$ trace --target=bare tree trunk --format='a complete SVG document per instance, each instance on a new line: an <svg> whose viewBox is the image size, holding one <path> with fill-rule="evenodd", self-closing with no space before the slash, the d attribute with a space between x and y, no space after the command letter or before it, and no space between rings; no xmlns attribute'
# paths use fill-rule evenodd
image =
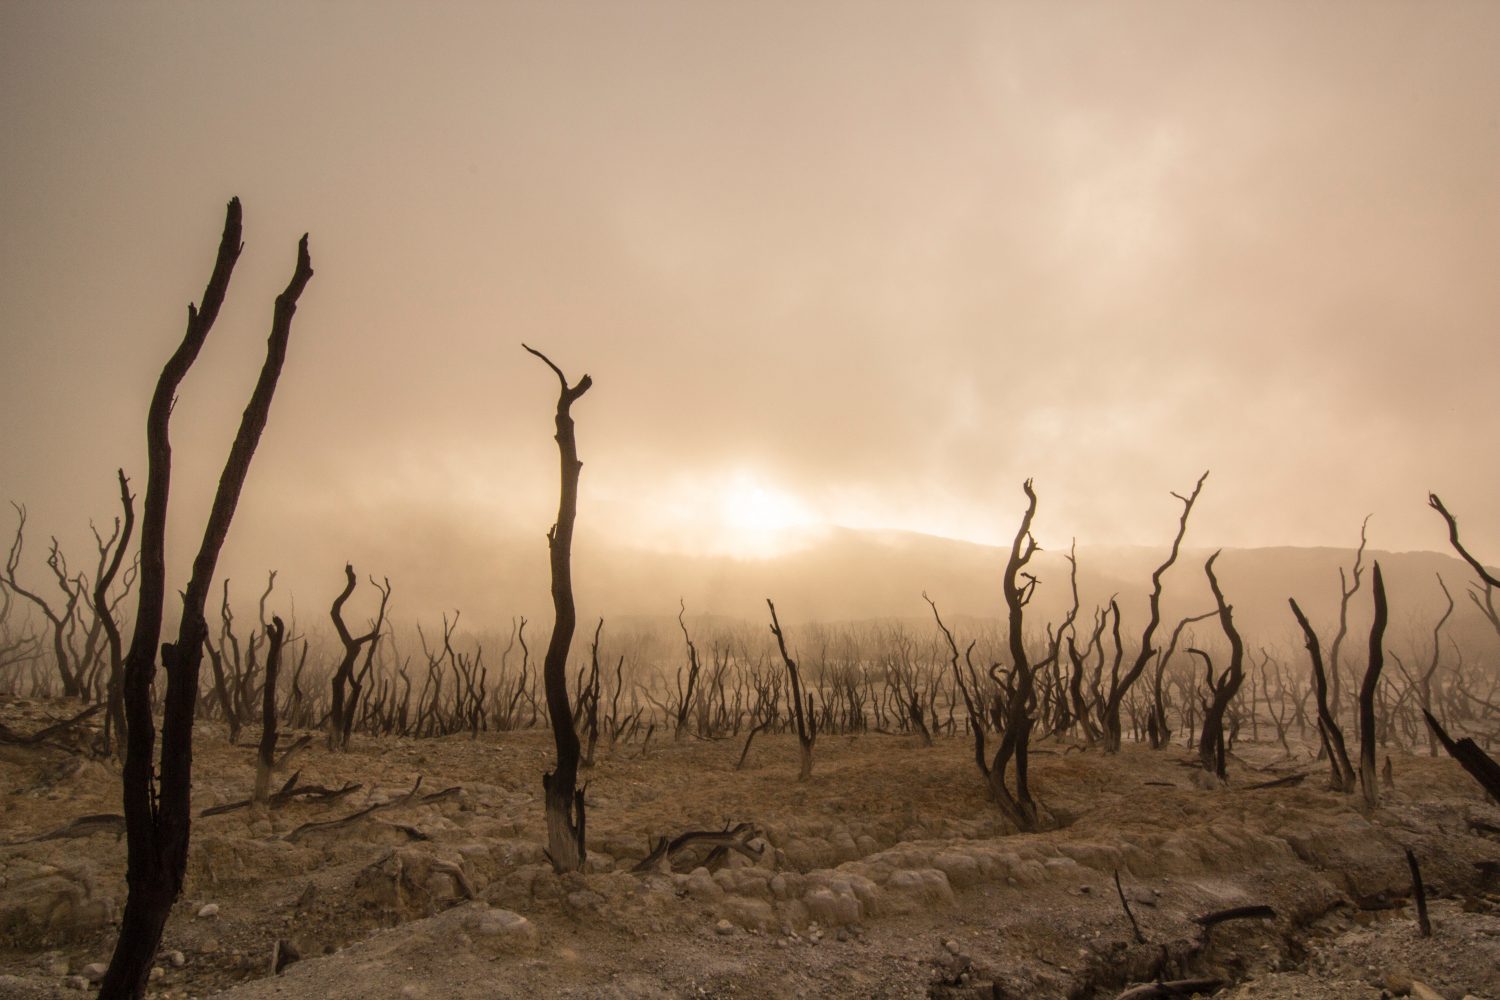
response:
<svg viewBox="0 0 1500 1000"><path fill-rule="evenodd" d="M123 760L125 748L125 721L122 697L122 683L124 656L122 638L108 600L108 591L119 570L124 553L132 536L135 516L133 499L124 470L117 470L124 516L123 528L111 561L105 572L99 575L95 588L95 609L106 634L109 656L109 672L106 689L106 704L105 741Z"/></svg>
<svg viewBox="0 0 1500 1000"><path fill-rule="evenodd" d="M797 728L799 743L799 782L805 782L810 778L812 770L812 753L817 734L817 720L814 714L811 694L806 694L804 711L804 695L797 663L789 655L773 602L768 597L767 602L772 620L771 629L778 643L778 647L789 676L790 686L790 699Z"/></svg>
<svg viewBox="0 0 1500 1000"><path fill-rule="evenodd" d="M524 349L544 362L556 375L561 385L555 421L560 460L560 495L558 517L548 536L555 622L544 659L543 676L547 707L557 749L557 769L543 775L550 860L556 873L580 871L586 858L584 793L576 787L581 750L567 690L567 660L576 622L570 563L581 462L578 458L571 405L591 387L592 379L587 375L571 387L562 371L545 355L523 344Z"/></svg>
<svg viewBox="0 0 1500 1000"><path fill-rule="evenodd" d="M1374 701L1384 660L1383 639L1388 617L1387 603L1379 561L1373 564L1372 587L1374 598L1374 613L1370 637L1369 658L1359 698L1361 748L1360 761L1360 784L1365 808L1374 808L1379 802L1379 787L1376 766L1376 730Z"/></svg>
<svg viewBox="0 0 1500 1000"><path fill-rule="evenodd" d="M1227 778L1224 756L1223 722L1226 711L1243 682L1243 644L1232 617L1232 607L1226 603L1213 568L1219 553L1215 552L1206 562L1205 569L1216 604L1221 625L1230 643L1230 661L1223 674L1215 681L1212 664L1207 655L1200 650L1194 650L1208 665L1209 692L1211 697L1205 712L1199 746L1200 761L1205 771L1222 781Z"/></svg>
<svg viewBox="0 0 1500 1000"><path fill-rule="evenodd" d="M122 780L127 837L127 898L119 937L99 994L103 1000L142 998L167 917L182 887L190 832L192 731L204 637L207 632L204 609L213 573L269 410L284 359L296 302L312 275L305 234L300 242L295 273L276 303L266 358L223 471L187 588L177 642L163 646L160 653L167 677L162 733L159 783L154 774L156 742L150 690L155 671L165 592L165 532L171 461L169 420L177 388L195 360L219 311L241 244L241 209L237 198L230 201L216 263L200 309L190 306L187 332L164 368L149 407L147 424L148 472L142 529L142 565L136 627L125 663L124 689L127 741Z"/></svg>
<svg viewBox="0 0 1500 1000"><path fill-rule="evenodd" d="M262 710L262 732L258 747L256 776L254 786L253 801L258 805L266 801L274 762L277 731L276 689L286 628L279 617L273 617L270 624L266 629L268 644Z"/></svg>
<svg viewBox="0 0 1500 1000"><path fill-rule="evenodd" d="M1118 682L1113 678L1104 709L1104 748L1107 753L1119 753L1122 741L1120 711L1125 696L1144 671L1150 660L1157 652L1152 646L1153 637L1159 625L1163 575L1176 561L1193 506L1209 473L1205 471L1188 497L1172 493L1183 505L1178 528L1167 559L1152 573L1152 589L1149 599L1149 618L1142 635L1137 656L1130 670ZM1116 623L1118 628L1118 611L1116 607Z"/></svg>
<svg viewBox="0 0 1500 1000"><path fill-rule="evenodd" d="M1348 793L1353 791L1355 782L1353 769L1349 760L1343 734L1334 717L1328 699L1328 683L1322 659L1319 640L1310 623L1294 599L1289 599L1290 607L1303 633L1311 660L1321 739L1330 762L1330 787L1335 791Z"/></svg>

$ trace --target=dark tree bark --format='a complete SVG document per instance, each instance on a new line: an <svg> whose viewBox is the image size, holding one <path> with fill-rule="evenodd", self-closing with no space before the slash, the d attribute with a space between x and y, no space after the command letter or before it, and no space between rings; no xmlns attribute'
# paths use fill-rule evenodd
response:
<svg viewBox="0 0 1500 1000"><path fill-rule="evenodd" d="M1384 661L1383 639L1388 617L1386 597L1380 566L1377 560L1373 565L1372 586L1374 598L1374 611L1370 639L1368 664L1359 695L1359 710L1361 745L1359 776L1363 801L1366 808L1374 808L1379 802L1379 786L1376 765L1376 727L1374 701Z"/></svg>
<svg viewBox="0 0 1500 1000"><path fill-rule="evenodd" d="M1104 707L1104 750L1109 753L1118 753L1121 747L1121 706L1126 695L1144 671L1156 651L1152 644L1155 632L1159 626L1163 575L1176 561L1193 506L1209 473L1205 471L1188 497L1173 492L1173 496L1183 503L1178 529L1167 558L1152 574L1152 589L1149 599L1149 615L1147 625L1143 631L1137 656L1129 671L1121 678L1112 678L1111 685Z"/></svg>
<svg viewBox="0 0 1500 1000"><path fill-rule="evenodd" d="M331 606L330 615L344 650L340 663L332 679L332 704L328 726L328 749L347 749L361 685L356 681L354 667L362 648L368 644L367 665L371 662L383 628L386 610L391 590L388 578L383 587L371 581L381 593L379 611L370 631L357 637L352 635L342 617L342 609L356 587L356 579L352 564L345 564L346 585ZM346 687L352 687L352 691L346 698Z"/></svg>
<svg viewBox="0 0 1500 1000"><path fill-rule="evenodd" d="M107 1000L142 997L166 919L182 887L190 832L192 733L206 623L204 609L213 573L269 410L285 355L296 304L312 273L305 234L300 243L294 276L276 302L267 355L222 473L184 598L177 642L161 646L161 662L167 674L159 778L154 773L156 738L150 694L161 631L165 589L165 533L171 462L169 420L177 388L198 355L218 313L241 247L241 208L237 198L230 201L216 262L199 308L190 306L185 337L164 367L149 407L147 421L148 473L142 521L141 570L136 626L125 662L123 696L127 726L127 742L122 779L127 836L127 897L119 937L99 995Z"/></svg>
<svg viewBox="0 0 1500 1000"><path fill-rule="evenodd" d="M817 734L817 719L813 712L811 694L804 695L797 663L789 654L773 602L768 597L767 602L772 621L771 630L776 639L790 682L790 697L799 740L800 760L798 782L804 782L810 778L812 770L812 753ZM804 711L804 696L806 700L806 707Z"/></svg>
<svg viewBox="0 0 1500 1000"><path fill-rule="evenodd" d="M560 499L557 519L548 536L555 622L544 659L543 678L547 707L557 749L557 769L543 775L550 860L557 874L581 870L586 857L584 793L577 788L577 775L582 751L574 723L567 687L567 659L577 620L571 581L571 547L577 508L578 483L582 464L578 457L571 407L593 384L587 373L572 387L563 373L547 356L523 344L524 349L544 362L557 375L560 385L555 422L560 461Z"/></svg>
<svg viewBox="0 0 1500 1000"><path fill-rule="evenodd" d="M108 597L108 592L120 568L123 557L133 533L135 518L134 501L124 472L122 468L117 471L123 512L123 526L111 560L105 571L99 575L95 585L94 600L97 615L106 635L110 666L106 689L105 745L113 744L113 751L123 759L125 747L124 739L125 723L122 695L123 665L124 661L122 637L115 621Z"/></svg>
<svg viewBox="0 0 1500 1000"><path fill-rule="evenodd" d="M1454 549L1474 571L1483 587L1482 594L1474 590L1469 591L1471 600L1486 617L1496 632L1500 635L1500 614L1495 607L1495 590L1500 587L1500 579L1486 569L1479 559L1470 553L1461 542L1457 520L1447 509L1437 494L1429 494L1429 505L1442 516L1448 528L1450 543Z"/></svg>
<svg viewBox="0 0 1500 1000"><path fill-rule="evenodd" d="M1213 675L1212 663L1202 651L1194 651L1208 663L1209 684L1211 699L1205 711L1199 746L1200 761L1205 771L1222 781L1227 778L1223 750L1223 720L1230 703L1243 683L1243 642L1233 622L1232 607L1226 603L1213 568L1220 552L1216 552L1206 561L1205 570L1218 610L1219 619L1230 645L1230 661L1223 674L1216 680Z"/></svg>
<svg viewBox="0 0 1500 1000"><path fill-rule="evenodd" d="M1500 763L1489 757L1471 738L1452 739L1432 714L1424 710L1423 715L1430 730L1450 756L1457 761L1486 791L1496 804L1500 806Z"/></svg>
<svg viewBox="0 0 1500 1000"><path fill-rule="evenodd" d="M278 720L276 701L276 690L285 636L285 627L280 617L273 617L266 629L268 645L262 705L262 730L257 753L257 768L252 801L258 804L266 801L275 760Z"/></svg>
<svg viewBox="0 0 1500 1000"><path fill-rule="evenodd" d="M1010 552L1002 578L1002 589L1007 608L1008 626L1008 646L1012 662L1009 697L1006 703L1000 742L987 773L992 794L1002 811L1022 831L1033 831L1040 827L1039 811L1029 789L1028 760L1030 734L1035 721L1031 713L1034 696L1034 670L1024 643L1024 609L1031 599L1037 580L1024 569L1038 548L1030 529L1037 509L1037 497L1029 478L1022 486L1028 502ZM1013 763L1015 768L1014 793L1007 784L1007 772Z"/></svg>
<svg viewBox="0 0 1500 1000"><path fill-rule="evenodd" d="M1328 698L1328 683L1322 659L1318 636L1295 600L1289 599L1291 609L1303 633L1311 661L1321 738L1330 763L1330 787L1337 792L1352 793L1355 785L1354 772L1348 756L1343 734L1334 717Z"/></svg>

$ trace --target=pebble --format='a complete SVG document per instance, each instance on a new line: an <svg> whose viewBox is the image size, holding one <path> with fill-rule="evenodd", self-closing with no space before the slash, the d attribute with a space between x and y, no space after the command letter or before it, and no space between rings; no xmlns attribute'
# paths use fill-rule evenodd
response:
<svg viewBox="0 0 1500 1000"><path fill-rule="evenodd" d="M107 967L106 963L97 962L86 965L81 971L81 974L86 981L91 984L100 982L104 977L107 971Z"/></svg>
<svg viewBox="0 0 1500 1000"><path fill-rule="evenodd" d="M173 950L165 953L163 956L167 962L175 968L181 968L185 966L186 962L186 956L181 950Z"/></svg>
<svg viewBox="0 0 1500 1000"><path fill-rule="evenodd" d="M733 934L736 926L727 919L720 919L715 925L714 929L717 935L725 936Z"/></svg>
<svg viewBox="0 0 1500 1000"><path fill-rule="evenodd" d="M201 907L197 913L197 918L208 919L217 917L220 911L219 905L215 903L208 903Z"/></svg>

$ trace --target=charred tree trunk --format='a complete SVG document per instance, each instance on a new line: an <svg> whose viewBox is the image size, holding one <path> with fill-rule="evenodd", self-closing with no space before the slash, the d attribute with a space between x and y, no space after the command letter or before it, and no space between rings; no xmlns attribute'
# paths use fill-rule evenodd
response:
<svg viewBox="0 0 1500 1000"><path fill-rule="evenodd" d="M149 408L147 421L148 477L143 511L140 584L136 626L123 671L127 742L122 779L127 838L127 897L119 937L98 995L105 1000L143 997L165 922L182 887L190 832L192 733L203 644L207 631L204 609L211 579L269 410L285 355L296 304L312 273L305 234L300 243L294 276L276 303L266 358L223 471L186 592L177 643L162 645L161 659L167 674L159 778L155 776L156 738L150 691L155 671L165 592L165 533L171 462L169 420L177 388L196 358L216 318L241 247L241 208L237 198L230 202L216 262L200 308L190 306L186 335L163 369Z"/></svg>
<svg viewBox="0 0 1500 1000"><path fill-rule="evenodd" d="M120 568L123 556L131 540L135 519L134 502L124 470L117 470L124 518L122 530L111 561L105 572L99 575L94 592L95 609L106 635L109 658L109 672L106 689L105 745L123 760L125 750L125 721L122 693L124 656L122 638L108 599L108 592Z"/></svg>
<svg viewBox="0 0 1500 1000"><path fill-rule="evenodd" d="M1361 738L1360 769L1360 785L1365 808L1374 808L1379 802L1379 786L1376 765L1376 727L1374 701L1384 661L1383 639L1388 617L1386 596L1379 561L1373 564L1372 585L1374 600L1374 612L1371 630L1368 662L1359 697L1360 734Z"/></svg>
<svg viewBox="0 0 1500 1000"><path fill-rule="evenodd" d="M1243 682L1243 644L1232 617L1232 607L1226 603L1213 568L1219 553L1215 552L1206 562L1205 569L1218 610L1219 619L1230 645L1230 661L1223 674L1216 680L1213 676L1212 665L1206 654L1195 650L1208 664L1209 686L1211 699L1206 707L1199 746L1200 761L1205 771L1222 781L1227 778L1224 756L1223 720L1230 704Z"/></svg>
<svg viewBox="0 0 1500 1000"><path fill-rule="evenodd" d="M1193 506L1209 473L1205 471L1188 497L1172 493L1183 505L1178 528L1168 557L1152 574L1152 589L1149 599L1149 616L1135 661L1123 678L1112 679L1103 714L1104 748L1107 753L1118 753L1121 747L1121 706L1127 693L1140 677L1156 651L1152 645L1155 632L1159 626L1163 575L1176 562ZM1118 609L1116 609L1116 621L1118 627Z"/></svg>
<svg viewBox="0 0 1500 1000"><path fill-rule="evenodd" d="M285 637L285 627L280 617L273 617L270 624L266 629L268 644L262 707L262 730L257 753L257 765L253 801L258 805L266 801L275 758L278 720L276 700L276 689Z"/></svg>
<svg viewBox="0 0 1500 1000"><path fill-rule="evenodd" d="M812 752L816 740L818 723L813 710L812 694L804 694L797 662L789 655L773 602L768 597L767 602L772 620L771 630L777 641L779 650L789 676L790 686L790 697L799 740L800 760L798 782L808 781L812 771Z"/></svg>
<svg viewBox="0 0 1500 1000"><path fill-rule="evenodd" d="M356 579L352 564L345 564L346 585L331 605L330 616L343 649L341 661L332 678L332 704L328 725L328 749L346 749L352 728L361 685L356 681L354 667L362 648L368 644L367 669L380 638L391 588L387 578L384 588L372 582L382 594L379 611L370 631L357 637L352 635L342 617L342 609L356 587Z"/></svg>
<svg viewBox="0 0 1500 1000"><path fill-rule="evenodd" d="M593 385L588 374L571 387L562 371L545 355L523 344L524 349L544 362L558 378L560 385L555 421L560 460L560 495L558 517L548 536L555 622L544 659L543 678L547 707L557 749L557 769L543 775L550 860L557 874L581 870L585 859L585 809L583 792L577 788L577 774L582 753L567 690L567 660L576 622L570 563L581 462L578 458L571 405Z"/></svg>
<svg viewBox="0 0 1500 1000"><path fill-rule="evenodd" d="M1037 497L1030 478L1022 484L1028 503L1013 543L1001 582L1008 615L1008 644L1012 663L1010 691L1003 715L1003 733L987 774L992 794L1002 811L1022 831L1033 831L1040 827L1040 814L1029 789L1028 762L1029 740L1034 721L1031 711L1034 694L1034 672L1024 641L1024 609L1034 592L1037 579L1024 570L1038 548L1030 530L1037 506ZM1015 770L1014 793L1007 784L1007 771L1013 763Z"/></svg>
<svg viewBox="0 0 1500 1000"><path fill-rule="evenodd" d="M1321 740L1330 762L1330 784L1333 791L1352 793L1355 784L1354 773L1348 756L1343 734L1335 719L1328 700L1328 683L1322 659L1318 636L1294 599L1289 599L1290 607L1303 633L1311 661Z"/></svg>

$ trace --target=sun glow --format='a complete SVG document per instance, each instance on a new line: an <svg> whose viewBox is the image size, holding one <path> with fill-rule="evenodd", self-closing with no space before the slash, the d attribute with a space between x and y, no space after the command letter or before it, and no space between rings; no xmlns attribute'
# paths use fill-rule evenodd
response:
<svg viewBox="0 0 1500 1000"><path fill-rule="evenodd" d="M724 549L732 554L770 556L796 546L820 521L808 506L791 494L766 484L753 475L741 472L732 476L720 488L718 512Z"/></svg>
<svg viewBox="0 0 1500 1000"><path fill-rule="evenodd" d="M804 547L819 535L828 519L801 497L780 487L763 475L741 468L733 468L712 473L674 476L649 494L606 487L607 500L624 522L632 524L636 542L646 548L700 555L726 555L739 558L770 558Z"/></svg>

